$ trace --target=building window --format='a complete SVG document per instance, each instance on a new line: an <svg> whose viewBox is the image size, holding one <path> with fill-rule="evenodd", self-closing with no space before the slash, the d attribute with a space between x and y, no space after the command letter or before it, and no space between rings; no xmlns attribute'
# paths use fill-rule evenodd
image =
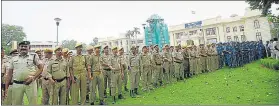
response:
<svg viewBox="0 0 279 106"><path fill-rule="evenodd" d="M231 36L227 36L227 41L230 42L231 40Z"/></svg>
<svg viewBox="0 0 279 106"><path fill-rule="evenodd" d="M246 39L245 35L241 35L241 41L246 41Z"/></svg>
<svg viewBox="0 0 279 106"><path fill-rule="evenodd" d="M240 32L243 32L244 30L244 26L242 24L240 27L239 25Z"/></svg>
<svg viewBox="0 0 279 106"><path fill-rule="evenodd" d="M233 32L237 32L237 27L235 27L237 26L233 27Z"/></svg>
<svg viewBox="0 0 279 106"><path fill-rule="evenodd" d="M262 40L261 32L257 32L256 35L257 42L258 41Z"/></svg>
<svg viewBox="0 0 279 106"><path fill-rule="evenodd" d="M212 28L207 28L206 31L206 35L216 35L216 27Z"/></svg>
<svg viewBox="0 0 279 106"><path fill-rule="evenodd" d="M195 31L189 31L189 35L193 35L197 34L197 30L193 30Z"/></svg>
<svg viewBox="0 0 279 106"><path fill-rule="evenodd" d="M210 43L217 43L217 38L213 38L211 39L207 39L207 42Z"/></svg>
<svg viewBox="0 0 279 106"><path fill-rule="evenodd" d="M239 40L238 36L234 36L234 41L238 42Z"/></svg>
<svg viewBox="0 0 279 106"><path fill-rule="evenodd" d="M254 23L254 28L256 29L260 28L260 25L258 20L255 20Z"/></svg>
<svg viewBox="0 0 279 106"><path fill-rule="evenodd" d="M175 33L175 37L176 39L180 39L181 37L182 35L183 37L183 32L178 32L180 33Z"/></svg>
<svg viewBox="0 0 279 106"><path fill-rule="evenodd" d="M227 33L231 32L230 31L230 27L227 27L226 30Z"/></svg>

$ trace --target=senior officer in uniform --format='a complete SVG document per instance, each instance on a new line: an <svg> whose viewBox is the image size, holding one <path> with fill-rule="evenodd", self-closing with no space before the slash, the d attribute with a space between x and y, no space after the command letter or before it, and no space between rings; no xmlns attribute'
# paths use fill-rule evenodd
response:
<svg viewBox="0 0 279 106"><path fill-rule="evenodd" d="M52 94L51 94L53 89L52 88L52 83L51 85L49 80L47 79L50 78L50 77L47 72L47 68L48 64L52 59L53 61L53 50L49 49L47 49L44 51L45 57L43 64L42 80L42 104L45 105L50 105L50 98Z"/></svg>
<svg viewBox="0 0 279 106"><path fill-rule="evenodd" d="M26 94L28 98L29 104L34 105L38 104L37 103L37 87L36 80L40 75L42 72L42 65L39 61L39 58L37 54L31 54L27 52L30 50L30 42L28 41L24 41L19 43L19 47L20 53L18 56L13 57L9 64L9 69L6 82L6 92L12 79L15 81L13 81L14 83L12 88L13 92L12 91L13 100L12 105L22 105L24 93L26 93ZM35 68L36 66L38 69L37 71Z"/></svg>
<svg viewBox="0 0 279 106"><path fill-rule="evenodd" d="M142 62L142 65L140 67L140 71L142 71L142 75L143 85L142 83L143 87L143 91L147 91L152 89L152 70L151 72L152 64L151 55L148 54L147 46L143 46L142 48L143 52L144 53L140 55L140 58Z"/></svg>
<svg viewBox="0 0 279 106"><path fill-rule="evenodd" d="M86 49L87 51L86 59L89 60L93 54L93 48L94 50L93 46L89 45L89 47L88 45ZM88 104L89 100L90 88L90 86L89 88L90 84L90 80L88 76L87 77L87 90L86 101ZM88 71L90 71L89 69Z"/></svg>
<svg viewBox="0 0 279 106"><path fill-rule="evenodd" d="M48 79L49 79L53 89L51 94L52 100L52 105L66 105L66 96L67 82L69 81L66 81L68 76L70 76L68 71L69 71L66 60L62 58L62 48L63 47L59 46L54 50L55 54L55 58L54 56L53 59L49 61L47 68L48 75L49 75ZM58 102L59 99L59 104Z"/></svg>
<svg viewBox="0 0 279 106"><path fill-rule="evenodd" d="M139 75L140 73L139 74L140 68L140 62L139 55L136 54L137 52L136 46L133 45L131 48L132 54L130 54L128 62L129 63L129 67L131 67L130 72L130 77L129 75L130 81L131 84L129 85L131 86L130 89L130 95L133 99L137 93L138 94L139 81L140 79Z"/></svg>
<svg viewBox="0 0 279 106"><path fill-rule="evenodd" d="M110 60L109 63L109 67L110 67L112 72L111 73L111 91L112 89L111 93L113 101L112 104L115 104L116 100L115 96L116 94L116 90L118 90L118 97L119 99L123 99L122 90L122 83L123 75L123 71L122 69L123 65L120 58L119 57L117 53L118 53L118 51L117 47L113 47L112 49L113 55L112 55Z"/></svg>
<svg viewBox="0 0 279 106"><path fill-rule="evenodd" d="M104 97L107 98L107 88L109 88L109 92L111 96L111 86L110 88L111 83L110 85L111 79L111 70L108 64L109 60L110 62L110 58L111 54L110 56L109 53L108 46L107 45L103 47L103 53L105 54L101 55L102 65L103 65L102 69L103 67L104 82L105 86L104 93Z"/></svg>
<svg viewBox="0 0 279 106"><path fill-rule="evenodd" d="M105 105L104 100L104 77L102 71L103 73L103 65L102 67L103 61L101 59L100 50L101 46L100 45L96 45L94 48L95 50L94 54L93 54L88 62L88 69L89 67L88 74L90 81L91 79L90 84L90 101L91 105L94 105L94 101L95 103L97 89L95 88L98 88L98 92L100 101L100 105Z"/></svg>
<svg viewBox="0 0 279 106"><path fill-rule="evenodd" d="M124 48L122 47L120 48L119 49L119 56L121 60L122 65L123 75L124 79L123 77L124 90L127 91L128 91L127 84L128 80L128 76L127 73L128 73L127 70L128 72L127 67L128 69L127 63L127 59L125 58L127 58L124 54Z"/></svg>
<svg viewBox="0 0 279 106"><path fill-rule="evenodd" d="M81 54L82 50L82 45L81 43L77 43L75 47L77 52L77 54L71 58L70 63L69 61L69 66L71 77L72 83L71 87L71 91L72 105L77 105L80 97L80 104L83 105L85 104L86 98L86 94L87 90L86 85L87 77L86 79L87 74L86 70L87 66L86 56L85 56Z"/></svg>
<svg viewBox="0 0 279 106"><path fill-rule="evenodd" d="M39 57L39 61L43 64L45 63L43 63L44 61L43 54L41 49L36 49L35 52L38 56ZM36 79L37 81L36 80L37 84L37 88L38 90L41 86L42 85L41 78L40 79ZM36 70L37 70L37 69L36 68Z"/></svg>

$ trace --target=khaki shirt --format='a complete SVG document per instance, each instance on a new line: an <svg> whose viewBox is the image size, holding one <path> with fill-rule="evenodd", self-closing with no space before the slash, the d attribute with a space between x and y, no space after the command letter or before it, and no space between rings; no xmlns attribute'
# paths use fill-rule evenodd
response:
<svg viewBox="0 0 279 106"><path fill-rule="evenodd" d="M74 75L83 73L87 73L86 72L87 67L86 69L87 61L86 56L82 55L76 55L72 57L69 62L69 68L72 68L74 72L73 73Z"/></svg>
<svg viewBox="0 0 279 106"><path fill-rule="evenodd" d="M200 50L200 54L202 57L206 57L207 55L207 50L205 48Z"/></svg>
<svg viewBox="0 0 279 106"><path fill-rule="evenodd" d="M131 54L129 57L129 66L134 67L139 67L140 66L140 62L139 55L135 55Z"/></svg>
<svg viewBox="0 0 279 106"><path fill-rule="evenodd" d="M111 71L114 71L119 72L121 69L121 63L120 62L121 60L118 55L114 55L112 56L111 57L111 58L108 64L109 66L113 66L111 67L115 69Z"/></svg>
<svg viewBox="0 0 279 106"><path fill-rule="evenodd" d="M127 68L127 58L126 60L127 57L123 55L119 55L120 61L121 66L122 65L123 70L126 70Z"/></svg>
<svg viewBox="0 0 279 106"><path fill-rule="evenodd" d="M112 55L107 55L103 54L101 57L101 62L102 60L103 64L109 65L110 57ZM109 66L103 66L103 69L107 69L106 70L111 68L107 67Z"/></svg>
<svg viewBox="0 0 279 106"><path fill-rule="evenodd" d="M196 54L195 56L195 51L194 50L190 50L190 54L191 58L195 58Z"/></svg>
<svg viewBox="0 0 279 106"><path fill-rule="evenodd" d="M7 77L8 66L9 62L7 57L5 56L4 56L1 62L1 83L5 83L6 75Z"/></svg>
<svg viewBox="0 0 279 106"><path fill-rule="evenodd" d="M180 62L180 64L183 60L183 56L182 52L174 52L173 59L174 57L174 62ZM181 60L178 60L179 58ZM177 57L178 59L176 59Z"/></svg>
<svg viewBox="0 0 279 106"><path fill-rule="evenodd" d="M163 61L163 59L162 55L158 52L154 52L152 58L153 56L154 62L154 64L157 65L162 65Z"/></svg>
<svg viewBox="0 0 279 106"><path fill-rule="evenodd" d="M91 66L91 72L101 72L99 71L103 70L103 66L102 65L103 61L101 60L101 56L94 55L92 56L91 57L88 63L89 63L89 66Z"/></svg>
<svg viewBox="0 0 279 106"><path fill-rule="evenodd" d="M9 65L9 68L13 70L14 71L13 76L14 80L19 81L23 81L30 76L34 76L35 74L37 65L40 65L41 64L39 60L39 58L37 54L29 54L28 52L28 54L24 56L20 55L13 57ZM35 55L35 59L34 57ZM34 62L33 60L34 58Z"/></svg>
<svg viewBox="0 0 279 106"><path fill-rule="evenodd" d="M54 57L50 57L52 58L47 59L49 58L45 58L43 64L42 62L43 66L43 70L42 74L41 74L43 78L50 78L52 77L48 74L47 69L48 66L50 61L54 60Z"/></svg>
<svg viewBox="0 0 279 106"><path fill-rule="evenodd" d="M142 70L144 68L151 68L152 64L151 55L147 54L145 54L143 53L140 57L141 62L142 62L141 68L142 72L143 71L145 70Z"/></svg>
<svg viewBox="0 0 279 106"><path fill-rule="evenodd" d="M47 68L47 71L49 75L49 77L52 77L54 79L61 79L65 77L69 77L70 76L69 71L69 66L68 68L67 63L63 58L59 59L55 57L53 59L49 61Z"/></svg>

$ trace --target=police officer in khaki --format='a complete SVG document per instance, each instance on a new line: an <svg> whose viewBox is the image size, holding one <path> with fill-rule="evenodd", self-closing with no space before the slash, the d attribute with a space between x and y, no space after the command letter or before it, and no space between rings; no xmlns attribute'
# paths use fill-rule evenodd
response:
<svg viewBox="0 0 279 106"><path fill-rule="evenodd" d="M189 51L187 47L187 45L185 45L181 48L183 48L182 55L183 53L183 58L184 72L184 77L186 78L190 77L189 61L189 57L190 57Z"/></svg>
<svg viewBox="0 0 279 106"><path fill-rule="evenodd" d="M170 46L170 50L169 50L171 58L170 67L170 79L172 82L174 77L175 79L175 68L174 63L175 65L174 60L174 58L173 58L175 54L175 50L174 46Z"/></svg>
<svg viewBox="0 0 279 106"><path fill-rule="evenodd" d="M137 52L136 46L133 45L131 48L132 54L129 55L128 63L130 68L131 68L130 71L129 75L130 81L130 95L133 99L138 93L138 91L140 76L140 62L141 64L139 57L140 56L136 54Z"/></svg>
<svg viewBox="0 0 279 106"><path fill-rule="evenodd" d="M86 88L87 78L87 66L86 56L82 55L82 45L81 43L77 43L75 47L77 52L77 54L72 57L69 63L69 67L70 71L72 84L71 85L71 93L72 105L77 105L79 100L80 100L80 104L83 105L85 104L86 100L87 86Z"/></svg>
<svg viewBox="0 0 279 106"><path fill-rule="evenodd" d="M28 52L30 48L30 42L28 41L24 41L19 43L19 50L20 54L19 55L12 58L9 64L9 69L6 82L6 92L12 79L14 83L12 89L13 92L12 93L13 100L12 105L22 105L24 93L26 94L30 105L36 105L37 103L37 87L36 80L40 75L42 72L42 65L39 61L39 59L38 55L28 53ZM35 68L36 66L38 69L37 71Z"/></svg>
<svg viewBox="0 0 279 106"><path fill-rule="evenodd" d="M217 65L219 65L218 54L217 50L216 45L214 42L212 45L212 52L213 58L212 58L214 63L213 66L213 70L216 71L217 70L219 66Z"/></svg>
<svg viewBox="0 0 279 106"><path fill-rule="evenodd" d="M68 67L69 65L70 58L69 53L70 53L68 48L63 48L62 52L63 56L63 59L66 61L67 65ZM69 105L70 98L69 97L71 83L70 78L71 77L67 78L67 82L68 80L67 84L70 84L67 86L66 95L66 104ZM66 74L70 74L70 72L68 71L69 73Z"/></svg>
<svg viewBox="0 0 279 106"><path fill-rule="evenodd" d="M123 76L124 77L123 80L124 90L127 91L128 91L127 85L128 79L128 75L127 74L128 72L127 67L128 69L127 62L127 58L124 54L124 49L125 48L121 47L119 49L119 56L121 60L121 62L123 65L122 64Z"/></svg>
<svg viewBox="0 0 279 106"><path fill-rule="evenodd" d="M47 71L48 64L52 59L53 61L53 50L49 49L45 49L44 54L45 54L45 58L43 64L42 80L42 104L45 105L50 105L50 98L52 94L52 89L53 91L52 85L48 79L52 77L50 76L49 75Z"/></svg>
<svg viewBox="0 0 279 106"><path fill-rule="evenodd" d="M87 51L86 59L89 60L93 54L93 48L94 50L93 46L89 45L89 47L88 45L86 49ZM87 90L86 101L88 104L89 100L90 89L89 84L90 86L90 80L88 76L87 78Z"/></svg>
<svg viewBox="0 0 279 106"><path fill-rule="evenodd" d="M148 91L152 89L152 74L151 70L152 68L152 64L151 55L148 54L147 46L143 46L142 48L143 52L144 53L140 55L140 59L142 63L140 67L140 71L142 72L143 87L143 91Z"/></svg>
<svg viewBox="0 0 279 106"><path fill-rule="evenodd" d="M3 80L2 80L4 84L5 80L6 75L7 76L8 67L6 66L9 64L9 60L12 60L10 59L18 55L17 49L15 49L11 51L10 54L10 56L12 57L8 58L4 56L2 56L2 59L3 57L2 62L5 63L7 64L3 64L2 67L2 71L5 71L5 74L3 78L2 76ZM12 99L13 101L12 94L12 89L13 81L11 81L10 85L9 85L7 98L4 100L4 105L12 105ZM2 87L5 88L5 87L6 86ZM4 98L3 95L2 97Z"/></svg>
<svg viewBox="0 0 279 106"><path fill-rule="evenodd" d="M189 60L190 58L190 73L192 77L195 73L195 51L193 49L192 45L190 45L188 46L190 55L189 58L190 56Z"/></svg>
<svg viewBox="0 0 279 106"><path fill-rule="evenodd" d="M161 84L162 84L163 74L163 70L162 66L163 62L163 58L159 51L159 49L158 45L155 45L154 48L155 50L152 56L153 56L154 61L153 62L154 67L155 65L153 74L154 76L154 80L153 84L156 89L160 83Z"/></svg>
<svg viewBox="0 0 279 106"><path fill-rule="evenodd" d="M116 100L115 95L116 97L116 91L118 91L118 97L119 99L123 99L122 90L122 80L124 76L123 73L123 68L122 70L123 64L125 62L122 62L120 57L118 55L118 51L117 47L113 47L112 49L113 55L112 54L111 58L109 62L109 65L111 69L111 88L112 92L111 90L113 100L112 104L115 104Z"/></svg>
<svg viewBox="0 0 279 106"><path fill-rule="evenodd" d="M111 89L110 84L111 86L110 82L111 84L111 70L108 64L109 64L111 54L110 56L109 54L109 50L107 45L103 47L103 53L105 54L101 55L101 59L103 63L102 62L103 68L104 82L105 86L104 93L104 97L107 98L107 88L109 88L109 92L111 96Z"/></svg>
<svg viewBox="0 0 279 106"><path fill-rule="evenodd" d="M38 56L39 57L39 61L43 64L45 63L43 63L44 61L43 54L41 49L36 49L35 52ZM42 84L40 76L39 79L36 79L37 81L36 80L37 84L37 88L38 90L41 86Z"/></svg>
<svg viewBox="0 0 279 106"><path fill-rule="evenodd" d="M69 69L67 65L67 62L63 59L62 54L62 48L61 46L57 46L54 51L55 53L55 57L53 57L53 59L48 62L47 70L48 76L49 77L47 77L52 85L52 92L50 96L52 97L51 105L66 105L66 98L67 78L68 77L70 76L67 71L69 71ZM59 104L58 102L59 99Z"/></svg>
<svg viewBox="0 0 279 106"><path fill-rule="evenodd" d="M4 96L5 88L5 79L8 69L7 64L8 66L8 58L6 57L4 52L5 52L3 47L1 47L1 98L2 96L1 104L3 105Z"/></svg>
<svg viewBox="0 0 279 106"><path fill-rule="evenodd" d="M201 58L200 56L201 67L202 73L206 72L207 68L207 60L206 62L207 54L207 50L205 48L204 44L201 44L200 47L200 54Z"/></svg>
<svg viewBox="0 0 279 106"><path fill-rule="evenodd" d="M101 59L100 50L101 46L99 45L97 45L93 48L95 49L95 53L93 54L88 62L88 74L90 81L90 101L91 105L94 105L94 101L95 103L97 89L95 88L98 88L98 92L100 101L100 105L105 105L104 100L104 77L102 72L103 68L102 63L104 62Z"/></svg>
<svg viewBox="0 0 279 106"><path fill-rule="evenodd" d="M164 76L164 83L168 84L169 82L170 84L170 80L171 79L170 75L171 77L170 72L170 67L172 59L170 58L172 58L169 51L169 45L165 44L167 45L164 45L163 58L164 64L163 62Z"/></svg>
<svg viewBox="0 0 279 106"><path fill-rule="evenodd" d="M212 51L211 46L209 43L207 46L207 68L209 72L212 71L213 71L212 64L214 64L216 63L213 63L212 58Z"/></svg>
<svg viewBox="0 0 279 106"><path fill-rule="evenodd" d="M176 81L180 80L183 80L184 78L184 70L182 62L183 62L183 56L181 52L181 46L179 45L175 47L176 50L173 56L174 61L175 73L175 78L178 80Z"/></svg>

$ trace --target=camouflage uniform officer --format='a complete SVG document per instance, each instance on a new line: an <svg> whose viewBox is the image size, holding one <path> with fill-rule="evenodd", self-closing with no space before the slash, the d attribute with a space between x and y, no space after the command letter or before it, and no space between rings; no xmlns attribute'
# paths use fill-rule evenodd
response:
<svg viewBox="0 0 279 106"><path fill-rule="evenodd" d="M6 72L5 73L5 75L1 77L4 79L1 81L3 81L3 85L4 85L6 84L4 84L5 82L5 78L7 75L8 68L7 65L9 64L8 60L12 60L10 59L18 55L17 49L15 49L10 52L11 57L9 58L8 58L4 56L4 52L2 52L3 54L2 59L3 57L2 61L3 65L2 66L2 71ZM4 101L4 105L12 105L12 99L13 101L12 94L12 90L13 80L10 84L9 88L8 89L8 93L7 97ZM2 88L6 87L4 86L1 88L3 89L4 91L5 89ZM4 98L3 95L2 97Z"/></svg>
<svg viewBox="0 0 279 106"><path fill-rule="evenodd" d="M179 79L182 80L184 79L184 70L182 62L183 62L183 56L181 52L181 48L179 44L175 49L176 49L174 56L173 55L174 60L175 64L174 62L175 68L175 76L178 82Z"/></svg>
<svg viewBox="0 0 279 106"><path fill-rule="evenodd" d="M82 45L81 43L77 43L75 47L76 48L77 54L71 58L70 63L69 61L69 66L71 78L72 83L71 87L71 91L72 105L77 105L80 97L80 104L83 105L85 104L86 98L86 94L87 90L86 85L87 77L86 79L87 74L86 70L87 66L86 67L87 62L86 60L86 56L85 56L81 54L82 50Z"/></svg>
<svg viewBox="0 0 279 106"><path fill-rule="evenodd" d="M93 46L89 45L89 47L88 45L86 49L87 51L86 59L89 60L90 58L93 54L93 48L94 50ZM87 90L86 101L88 104L89 100L89 96L90 90L89 86L90 84L90 80L88 76L87 77Z"/></svg>
<svg viewBox="0 0 279 106"><path fill-rule="evenodd" d="M112 70L111 75L111 94L113 99L113 103L112 101L113 105L116 101L115 94L116 96L116 88L118 91L118 97L119 99L123 99L122 92L122 87L123 71L122 69L123 65L121 59L118 55L118 51L117 47L114 47L112 48L113 56L111 56L111 58L109 62L109 66L111 69Z"/></svg>
<svg viewBox="0 0 279 106"><path fill-rule="evenodd" d="M104 96L106 99L107 95L107 88L109 88L109 92L111 96L111 86L110 88L111 83L110 85L111 79L111 70L108 64L110 60L110 56L112 55L109 55L108 46L104 46L103 49L103 53L105 54L101 55L101 59L103 62L103 69L104 73L103 71L104 79L105 88L104 91Z"/></svg>
<svg viewBox="0 0 279 106"><path fill-rule="evenodd" d="M191 45L189 45L188 48L189 48L189 52L190 56L189 55L190 59L189 57L190 63L190 74L193 75L194 75L195 71L195 53Z"/></svg>
<svg viewBox="0 0 279 106"><path fill-rule="evenodd" d="M122 47L120 48L119 49L119 56L121 60L121 62L123 65L122 64L123 76L124 77L123 80L124 90L127 91L128 91L127 84L128 81L127 70L128 72L127 67L128 69L127 63L127 59L125 58L127 58L124 54L124 48Z"/></svg>
<svg viewBox="0 0 279 106"><path fill-rule="evenodd" d="M104 77L102 71L103 73L102 63L103 61L101 60L100 49L101 46L100 45L96 45L95 48L95 54L92 56L91 57L88 63L89 71L88 70L89 79L91 80L90 87L90 93L91 91L90 99L91 105L94 105L95 100L96 96L97 89L95 88L98 88L98 92L100 101L100 105L104 105L105 104L104 101Z"/></svg>
<svg viewBox="0 0 279 106"><path fill-rule="evenodd" d="M69 77L70 77L69 70L69 66L68 68L66 60L63 59L62 54L62 47L58 46L59 47L56 47L54 51L56 56L51 60L49 62L47 68L48 78L50 82L52 85L52 91L51 95L52 101L52 105L66 105L66 96L67 82L69 81L66 81L68 76ZM59 99L59 104L58 102Z"/></svg>
<svg viewBox="0 0 279 106"><path fill-rule="evenodd" d="M204 44L201 44L200 47L201 47L200 52L200 57L201 55L200 59L201 65L201 69L203 73L206 72L207 68L207 64L206 60L207 56L207 52L204 46Z"/></svg>
<svg viewBox="0 0 279 106"><path fill-rule="evenodd" d="M136 93L137 95L138 93L138 91L140 76L139 77L140 71L140 62L141 64L139 57L140 56L135 53L137 53L136 49L137 50L135 46L133 46L131 47L132 53L129 57L128 62L130 68L131 68L129 73L130 75L129 74L130 82L130 96L134 98Z"/></svg>
<svg viewBox="0 0 279 106"><path fill-rule="evenodd" d="M28 41L22 41L24 42L20 42L19 45L20 54L12 58L8 66L9 66L9 69L6 81L6 86L5 84L6 92L9 85L9 84L13 78L14 85L13 83L12 92L13 90L12 94L13 100L12 105L22 105L23 103L23 99L24 93L26 94L30 105L36 105L37 103L37 85L36 80L40 75L42 71L42 65L39 61L39 58L37 54L29 54L28 52L30 48L30 42ZM37 71L35 67L39 68L38 69Z"/></svg>
<svg viewBox="0 0 279 106"><path fill-rule="evenodd" d="M142 73L143 87L143 91L146 91L152 89L151 87L152 77L151 72L152 64L151 55L148 54L147 46L143 46L142 51L143 49L143 53L144 54L140 55L141 62L142 60L142 65L140 66L140 70Z"/></svg>
<svg viewBox="0 0 279 106"><path fill-rule="evenodd" d="M154 87L155 87L157 88L159 83L162 84L163 72L162 63L163 65L163 59L161 54L160 54L158 45L155 45L154 48L155 50L152 56L152 57L154 61L153 62L154 67L155 65L153 75L154 79L153 77L154 81L153 79L154 83L153 81Z"/></svg>
<svg viewBox="0 0 279 106"><path fill-rule="evenodd" d="M163 65L164 73L164 80L166 81L164 81L167 85L170 81L170 77L171 79L170 74L170 65L172 64L170 64L172 60L171 58L172 58L169 51L169 45L166 44L164 47L163 57L164 61Z"/></svg>
<svg viewBox="0 0 279 106"><path fill-rule="evenodd" d="M49 103L51 95L53 95L52 92L53 92L52 85L48 79L49 77L50 79L50 77L47 72L47 68L50 61L54 59L52 58L53 52L53 50L49 49L47 49L44 51L45 57L43 64L42 80L42 104L45 105L50 105L50 103Z"/></svg>

